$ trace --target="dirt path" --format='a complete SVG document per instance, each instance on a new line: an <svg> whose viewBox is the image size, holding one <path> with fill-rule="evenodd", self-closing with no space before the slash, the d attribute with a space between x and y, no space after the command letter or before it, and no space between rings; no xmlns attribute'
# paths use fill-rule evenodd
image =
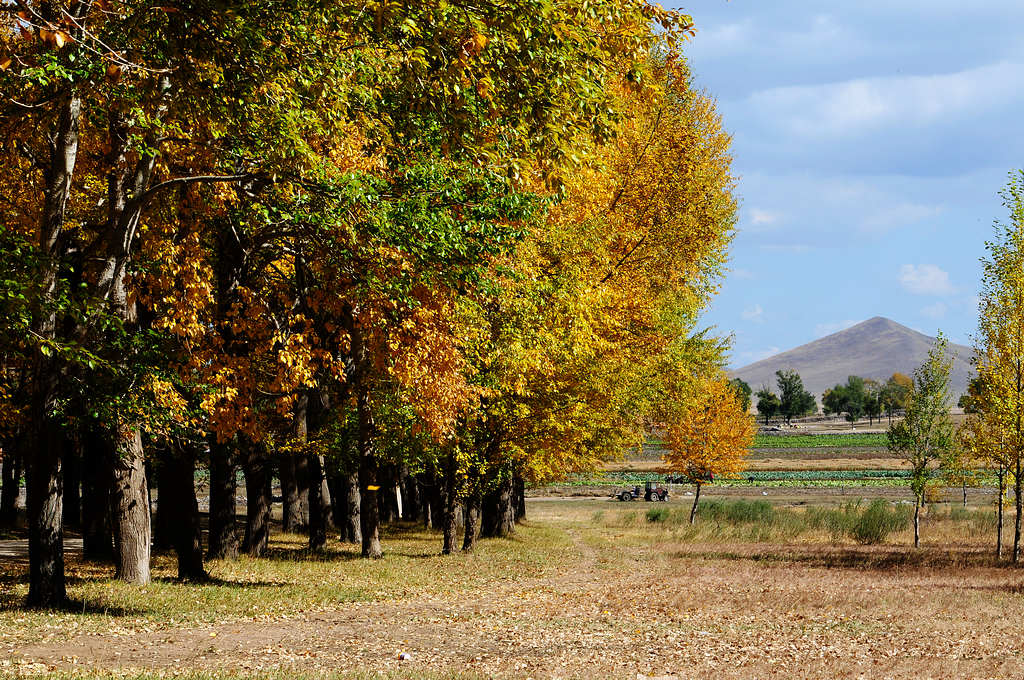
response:
<svg viewBox="0 0 1024 680"><path fill-rule="evenodd" d="M579 555L574 567L547 579L507 580L457 596L431 596L348 605L332 611L308 613L271 620L237 622L187 630L167 630L129 635L111 633L78 637L63 643L32 646L20 650L19 663L39 669L95 668L100 669L228 669L250 671L288 666L303 670L344 669L440 669L467 669L486 674L539 675L553 677L590 675L585 669L596 664L621 676L635 677L635 666L626 650L633 642L619 638L613 626L601 625L601 620L616 622L617 592L637 587L635 580L646 578L640 569L627 574L602 570L597 554L575 530L567 530ZM398 658L402 651L410 655L408 661Z"/></svg>

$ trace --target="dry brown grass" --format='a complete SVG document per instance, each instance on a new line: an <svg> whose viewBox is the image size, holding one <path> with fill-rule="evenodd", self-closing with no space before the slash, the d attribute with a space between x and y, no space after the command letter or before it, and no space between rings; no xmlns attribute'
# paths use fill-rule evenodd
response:
<svg viewBox="0 0 1024 680"><path fill-rule="evenodd" d="M147 632L144 625L118 636L94 635L18 649L35 661L68 669L85 664L90 672L138 668L166 676L184 668L218 676L275 670L271 677L371 677L378 671L395 678L581 678L650 676L736 678L836 678L1021 677L1024 572L993 561L990 535L980 514L955 519L946 507L929 514L924 525L925 548L914 551L908 531L895 534L885 545L865 547L832 540L826 532L807 532L794 539L749 540L744 532L700 521L695 529L646 522L646 506L597 501L531 501L529 524L516 542L488 541L478 556L443 559L423 549L404 549L388 567L338 559L313 577L347 579L379 589L369 601L321 605L301 613L302 597L270 619L205 623L195 618ZM302 579L302 564L291 567L285 580ZM396 661L396 649L409 650L412 661ZM294 594L319 592L315 582ZM666 507L682 510L678 500Z"/></svg>

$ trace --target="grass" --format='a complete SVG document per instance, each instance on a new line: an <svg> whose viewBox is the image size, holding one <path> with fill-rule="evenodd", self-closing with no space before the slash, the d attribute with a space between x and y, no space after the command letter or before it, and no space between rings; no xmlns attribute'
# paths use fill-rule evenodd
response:
<svg viewBox="0 0 1024 680"><path fill-rule="evenodd" d="M388 556L379 563L362 562L343 550L324 560L311 559L301 548L299 537L275 537L273 559L213 565L218 575L236 585L275 580L233 603L213 598L225 615L236 617L257 632L271 628L274 642L306 619L291 616L277 589L291 588L291 609L323 606L325 613L309 617L303 634L284 644L291 652L310 648L317 653L296 661L250 669L243 661L259 657L233 640L206 661L223 665L203 671L190 651L183 668L170 664L164 672L142 672L137 666L110 675L90 670L49 677L187 678L191 680L421 678L425 680L543 677L630 677L678 674L683 668L687 677L745 678L822 677L1018 677L1024 608L1019 572L991 559L992 509L938 504L924 511L922 550L915 550L904 518L909 506L865 501L835 508L790 506L762 500L735 502L713 498L702 504L696 526L688 525L689 502L642 505L580 500L530 501L530 520L515 541L484 541L477 555L438 557L438 535L409 527L387 537ZM160 582L159 587L179 590L160 604L134 588L134 601L110 595L116 584L100 581L108 599L137 607L133 614L39 614L138 630L157 629L160 638L197 624L198 594L213 587ZM880 543L863 543L829 525L873 518L900 521ZM343 592L375 603L370 624L327 616L333 597ZM410 641L413 661L403 666L379 639L402 627L423 638ZM282 620L250 622L244 604L280 608ZM0 641L13 648L21 644L7 635L12 619L30 614L5 610L0 613ZM142 637L104 637L98 645L134 646ZM330 655L338 650L357 657L361 662L340 662ZM439 593L405 606L404 601L423 593ZM171 563L161 556L162 575L168 574Z"/></svg>
<svg viewBox="0 0 1024 680"><path fill-rule="evenodd" d="M866 447L887 448L887 441L885 433L859 433L855 434L756 434L752 449L769 449L816 448L829 447L834 448L857 447Z"/></svg>
<svg viewBox="0 0 1024 680"><path fill-rule="evenodd" d="M568 542L564 534L549 527L524 525L517 538L507 541L480 541L474 554L440 557L440 534L411 526L391 527L384 536L385 559L361 560L355 548L342 547L319 555L309 555L304 536L282 534L272 535L268 557L260 559L242 557L235 561L216 561L206 564L213 580L204 584L188 584L175 580L176 564L171 554L156 555L153 561L153 582L143 589L114 580L109 565L75 561L68 562L68 592L72 605L67 611L27 611L20 608L27 593L27 564L0 561L0 646L64 639L75 634L109 630L131 632L244 619L269 620L299 611L314 611L354 602L370 602L428 594L442 594L478 587L513 573L538 576L560 567Z"/></svg>

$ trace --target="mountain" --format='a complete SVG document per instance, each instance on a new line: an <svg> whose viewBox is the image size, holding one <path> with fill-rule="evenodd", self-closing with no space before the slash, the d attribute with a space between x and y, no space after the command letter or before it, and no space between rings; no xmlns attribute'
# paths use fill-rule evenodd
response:
<svg viewBox="0 0 1024 680"><path fill-rule="evenodd" d="M775 371L792 369L800 374L806 389L816 396L819 402L823 391L839 383L845 383L849 374L884 381L897 371L911 376L916 367L923 363L935 339L883 317L875 317L852 327L730 372L732 376L742 378L756 392L763 384L777 392ZM968 382L975 372L970 362L975 350L967 346L950 343L949 348L954 360L951 378L951 393L954 401L966 391Z"/></svg>

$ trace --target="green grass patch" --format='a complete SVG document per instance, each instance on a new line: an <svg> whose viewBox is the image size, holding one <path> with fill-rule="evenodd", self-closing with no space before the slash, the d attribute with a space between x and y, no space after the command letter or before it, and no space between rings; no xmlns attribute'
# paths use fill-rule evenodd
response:
<svg viewBox="0 0 1024 680"><path fill-rule="evenodd" d="M881 544L893 533L907 528L912 518L912 509L905 504L893 505L879 498L870 503L852 502L835 509L813 507L802 510L775 506L766 501L727 500L710 500L699 503L695 525L689 525L689 507L656 507L648 509L644 515L647 523L659 525L680 534L684 539L697 540L715 539L765 541L791 540L809 533L827 533L832 541L850 540L862 544ZM637 526L639 513L626 513L618 518L609 520L625 526Z"/></svg>
<svg viewBox="0 0 1024 680"><path fill-rule="evenodd" d="M799 448L819 448L874 447L887 448L887 439L885 433L852 433L850 434L756 434L752 449Z"/></svg>

